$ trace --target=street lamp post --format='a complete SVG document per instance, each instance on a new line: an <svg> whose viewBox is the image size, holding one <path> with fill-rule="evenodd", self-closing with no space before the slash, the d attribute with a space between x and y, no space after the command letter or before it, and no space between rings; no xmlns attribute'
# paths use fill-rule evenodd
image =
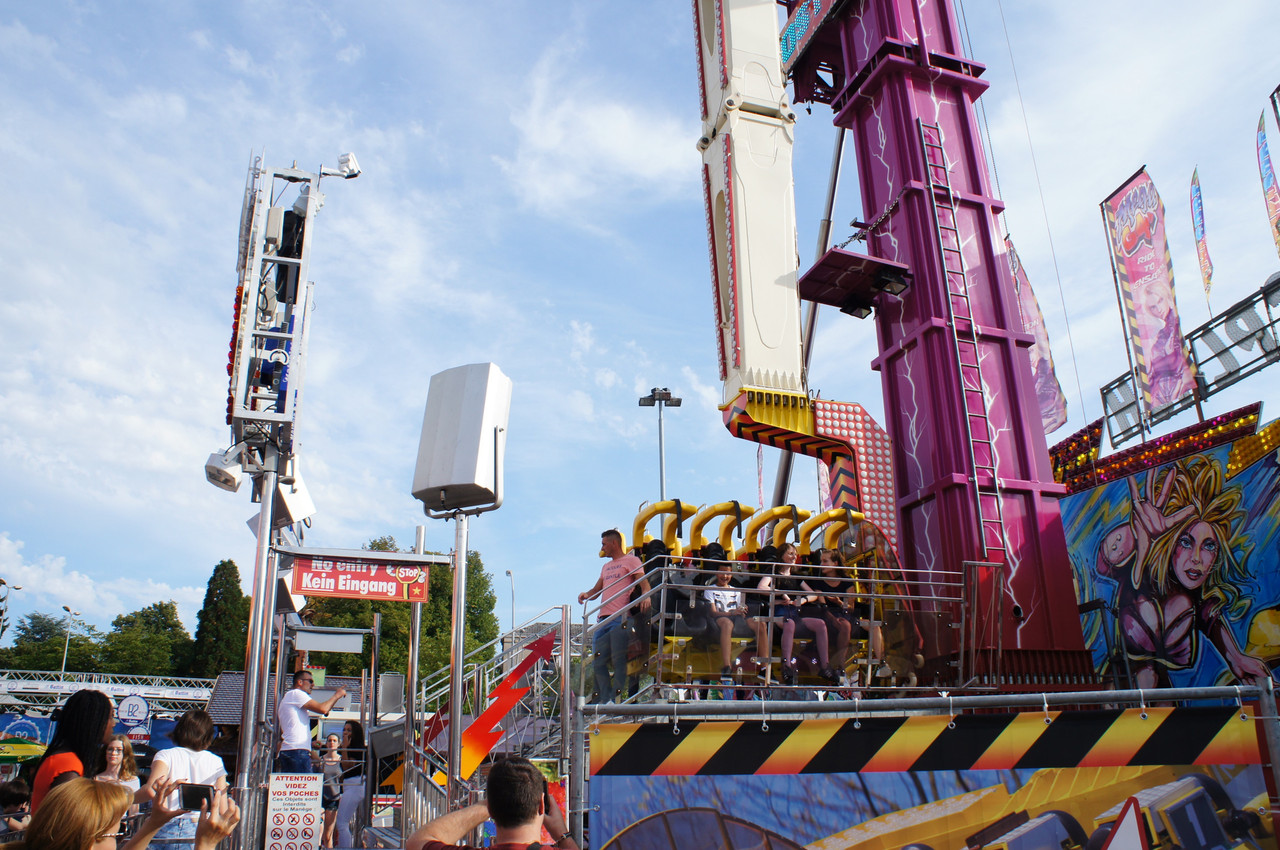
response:
<svg viewBox="0 0 1280 850"><path fill-rule="evenodd" d="M639 397L639 406L648 407L657 407L658 411L659 462L660 482L659 501L665 501L665 462L663 407L679 407L682 402L681 398L672 396L668 388L658 388L654 387L648 396Z"/></svg>
<svg viewBox="0 0 1280 850"><path fill-rule="evenodd" d="M515 616L515 600L514 579L512 570L508 569L505 573L509 580L511 593L511 630L513 633L516 627Z"/></svg>
<svg viewBox="0 0 1280 850"><path fill-rule="evenodd" d="M66 664L69 647L69 640L74 617L80 616L80 612L74 611L64 604L62 607L67 614L66 621L66 637L64 643L64 652L61 669L61 675L65 675Z"/></svg>

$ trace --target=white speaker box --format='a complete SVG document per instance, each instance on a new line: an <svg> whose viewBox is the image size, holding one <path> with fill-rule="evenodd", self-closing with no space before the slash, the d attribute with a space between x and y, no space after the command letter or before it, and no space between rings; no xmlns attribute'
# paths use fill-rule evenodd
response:
<svg viewBox="0 0 1280 850"><path fill-rule="evenodd" d="M427 511L463 510L495 503L501 490L501 462L509 413L512 383L494 363L482 363L456 367L433 375L430 382L411 494L423 502Z"/></svg>

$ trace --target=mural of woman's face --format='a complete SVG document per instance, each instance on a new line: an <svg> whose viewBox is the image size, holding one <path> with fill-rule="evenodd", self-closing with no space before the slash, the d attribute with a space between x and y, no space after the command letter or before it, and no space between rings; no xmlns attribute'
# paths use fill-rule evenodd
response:
<svg viewBox="0 0 1280 850"><path fill-rule="evenodd" d="M1212 527L1204 521L1198 521L1188 528L1175 542L1173 557L1173 566L1175 575L1180 585L1189 590L1198 589L1204 585L1211 571L1215 568L1220 544Z"/></svg>

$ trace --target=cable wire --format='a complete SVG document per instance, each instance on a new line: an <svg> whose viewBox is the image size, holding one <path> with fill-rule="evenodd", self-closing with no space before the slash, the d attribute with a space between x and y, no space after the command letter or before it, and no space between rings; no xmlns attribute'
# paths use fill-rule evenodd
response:
<svg viewBox="0 0 1280 850"><path fill-rule="evenodd" d="M1044 195L1020 84L1002 1L997 0L997 7L999 11L1014 82L1031 160L1049 247L1071 355L1073 370L1083 417L1086 424L1090 421L1087 411L1079 371L1069 317L1064 296L1060 270L1055 248Z"/></svg>

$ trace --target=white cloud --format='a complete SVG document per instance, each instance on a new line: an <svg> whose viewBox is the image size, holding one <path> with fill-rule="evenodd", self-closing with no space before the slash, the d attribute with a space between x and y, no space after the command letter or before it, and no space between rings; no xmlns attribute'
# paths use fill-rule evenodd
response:
<svg viewBox="0 0 1280 850"><path fill-rule="evenodd" d="M529 74L520 102L513 107L511 118L518 135L515 154L494 158L511 182L521 202L548 216L565 217L593 227L609 227L609 222L590 219L590 210L625 199L630 203L649 205L690 191L698 174L691 145L697 134L695 122L665 112L662 105L630 102L614 91L571 74L575 46L560 41L547 48Z"/></svg>
<svg viewBox="0 0 1280 850"><path fill-rule="evenodd" d="M207 588L194 586L178 587L151 579L123 578L104 583L79 570L69 569L65 557L44 554L28 560L23 554L24 543L11 537L9 532L3 530L0 534L0 569L9 585L22 588L10 595L9 604L13 609L38 610L44 613L58 613L63 604L80 613L82 618L105 631L114 617L137 610L159 601L176 601L180 618L190 634L194 632L198 613Z"/></svg>

